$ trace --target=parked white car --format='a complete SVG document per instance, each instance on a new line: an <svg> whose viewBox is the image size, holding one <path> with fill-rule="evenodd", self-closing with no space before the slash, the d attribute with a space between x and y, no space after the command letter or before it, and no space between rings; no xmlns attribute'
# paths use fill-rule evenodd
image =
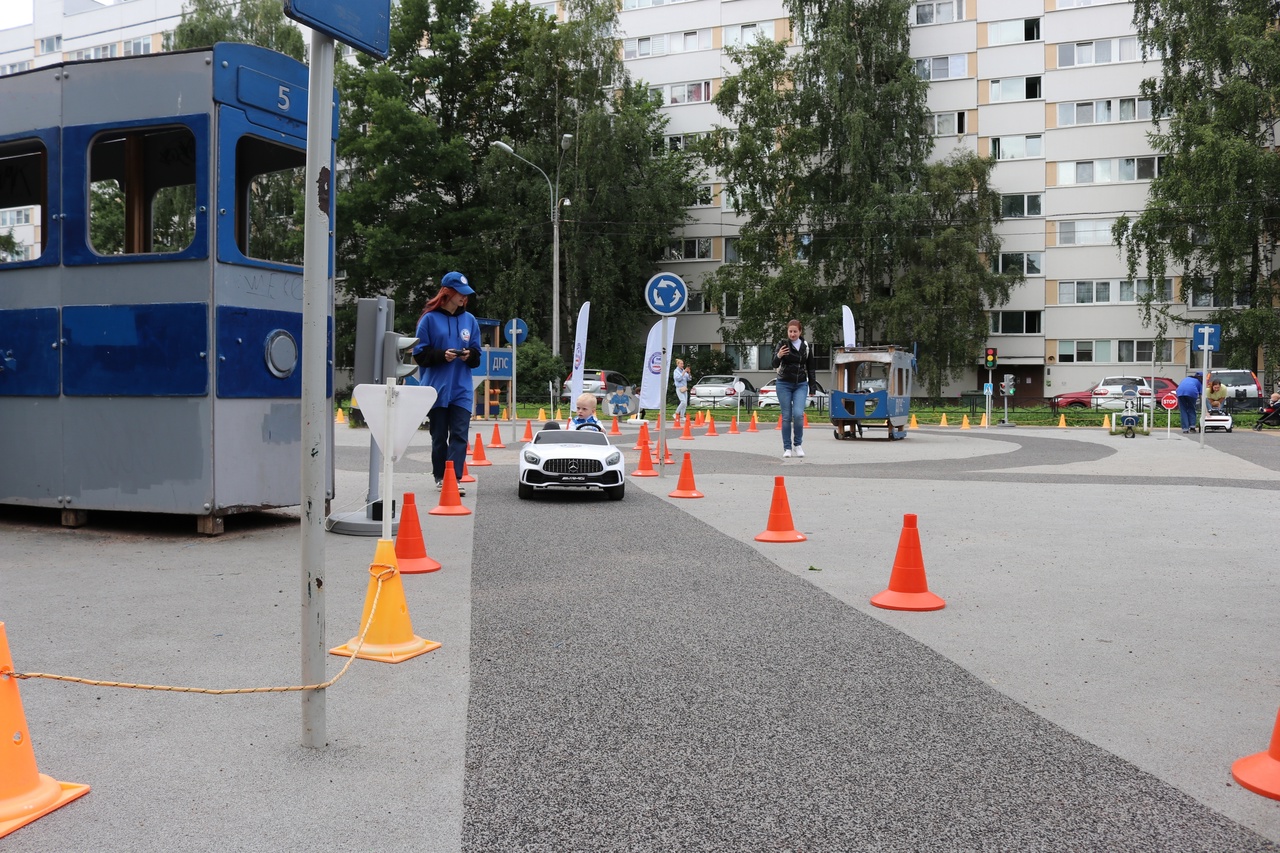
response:
<svg viewBox="0 0 1280 853"><path fill-rule="evenodd" d="M733 408L741 407L748 410L757 404L759 393L748 379L729 375L711 375L699 379L690 389L689 405L696 407Z"/></svg>
<svg viewBox="0 0 1280 853"><path fill-rule="evenodd" d="M829 405L829 395L827 391L820 383L816 381L809 383L806 401L806 408L816 407L825 410ZM758 406L762 408L778 406L778 402L775 387L777 379L773 379L761 386L758 392Z"/></svg>
<svg viewBox="0 0 1280 853"><path fill-rule="evenodd" d="M561 429L558 422L552 421L534 434L532 441L523 445L519 455L518 498L529 499L538 491L550 489L596 489L604 491L609 499L615 501L623 499L625 492L625 475L622 449L611 444L603 430L587 427L570 430Z"/></svg>

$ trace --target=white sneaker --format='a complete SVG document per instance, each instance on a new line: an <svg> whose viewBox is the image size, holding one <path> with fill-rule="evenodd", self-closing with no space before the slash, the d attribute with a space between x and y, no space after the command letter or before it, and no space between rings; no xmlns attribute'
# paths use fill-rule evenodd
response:
<svg viewBox="0 0 1280 853"><path fill-rule="evenodd" d="M785 449L783 453L783 458L791 458L792 454L791 449Z"/></svg>
<svg viewBox="0 0 1280 853"><path fill-rule="evenodd" d="M794 449L795 449L795 455L798 457L805 457L805 452L801 446L797 445Z"/></svg>

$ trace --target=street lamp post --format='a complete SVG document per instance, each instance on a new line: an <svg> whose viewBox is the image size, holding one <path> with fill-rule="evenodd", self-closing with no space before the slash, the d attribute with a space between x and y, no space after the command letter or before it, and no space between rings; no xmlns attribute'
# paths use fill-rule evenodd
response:
<svg viewBox="0 0 1280 853"><path fill-rule="evenodd" d="M560 209L561 205L569 206L570 201L559 197L558 185L560 174L560 163L564 154L572 143L573 136L567 133L562 135L560 142L561 156L558 160L554 185L546 172L535 164L515 152L511 146L501 141L492 141L490 146L499 149L531 166L542 175L548 184L551 202L551 219L553 235L553 253L552 276L553 292L552 315L553 328L552 335L552 348L555 355L560 356L560 254L559 247Z"/></svg>

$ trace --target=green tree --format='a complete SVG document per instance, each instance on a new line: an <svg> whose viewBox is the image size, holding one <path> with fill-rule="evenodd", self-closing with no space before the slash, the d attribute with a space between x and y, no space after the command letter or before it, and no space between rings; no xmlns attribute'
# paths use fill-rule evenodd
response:
<svg viewBox="0 0 1280 853"><path fill-rule="evenodd" d="M5 232L0 232L0 259L12 257L18 248L18 244L11 231Z"/></svg>
<svg viewBox="0 0 1280 853"><path fill-rule="evenodd" d="M1171 323L1188 323L1185 305L1193 295L1213 301L1210 322L1222 324L1223 354L1229 367L1257 367L1260 352L1269 366L1280 360L1280 299L1275 264L1280 234L1280 159L1276 156L1280 98L1280 33L1275 26L1276 4L1270 0L1240 0L1226 4L1204 4L1189 0L1137 0L1134 18L1145 50L1161 57L1161 76L1144 81L1141 94L1151 100L1156 129L1148 137L1160 157L1158 173L1151 184L1145 209L1133 217L1122 216L1113 231L1124 250L1132 279L1144 273L1153 281L1182 273L1178 304L1166 304L1154 288L1141 295L1142 319L1163 338Z"/></svg>
<svg viewBox="0 0 1280 853"><path fill-rule="evenodd" d="M994 274L988 261L1000 248L992 229L999 216L998 199L989 186L990 165L969 154L931 166L926 90L909 53L909 3L904 0L787 0L794 31L804 36L798 49L768 40L728 50L742 70L726 79L714 102L734 126L715 129L702 151L732 186L735 210L746 218L735 246L739 261L724 265L708 281L705 294L717 305L726 294L738 305L738 321L724 333L741 344L780 340L788 318L804 319L810 340L823 343L840 339L841 305L849 304L858 320L860 342L920 342L920 373L937 394L943 382L970 369L988 329L985 309L1004 303L1018 276Z"/></svg>
<svg viewBox="0 0 1280 853"><path fill-rule="evenodd" d="M218 42L241 42L266 47L301 61L304 57L304 44L301 32L283 13L283 4L277 0L188 0L183 9L182 19L172 32L165 35L164 46L165 50L179 50L211 46Z"/></svg>

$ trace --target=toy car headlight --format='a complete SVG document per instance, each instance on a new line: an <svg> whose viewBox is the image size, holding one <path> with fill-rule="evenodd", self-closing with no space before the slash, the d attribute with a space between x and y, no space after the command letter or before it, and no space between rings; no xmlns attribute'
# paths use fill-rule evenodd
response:
<svg viewBox="0 0 1280 853"><path fill-rule="evenodd" d="M605 463L608 466L612 466L616 465L620 462L622 457L621 453L615 451L606 458Z"/></svg>
<svg viewBox="0 0 1280 853"><path fill-rule="evenodd" d="M534 452L526 450L523 455L525 462L534 465L540 465L540 457Z"/></svg>

